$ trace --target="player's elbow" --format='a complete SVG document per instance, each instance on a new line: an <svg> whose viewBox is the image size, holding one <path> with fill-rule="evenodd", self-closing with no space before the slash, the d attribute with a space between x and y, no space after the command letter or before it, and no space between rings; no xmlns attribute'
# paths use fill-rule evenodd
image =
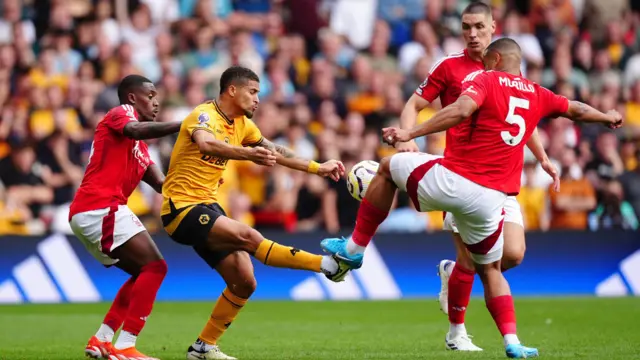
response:
<svg viewBox="0 0 640 360"><path fill-rule="evenodd" d="M405 106L405 111L407 108L412 110L417 113L421 111L429 105L429 102L421 97L415 94L413 94Z"/></svg>

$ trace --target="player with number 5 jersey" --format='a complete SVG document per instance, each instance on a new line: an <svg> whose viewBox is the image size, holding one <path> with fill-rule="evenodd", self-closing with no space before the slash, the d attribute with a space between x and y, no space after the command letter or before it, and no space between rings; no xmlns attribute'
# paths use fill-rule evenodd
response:
<svg viewBox="0 0 640 360"><path fill-rule="evenodd" d="M167 265L152 239L140 221L127 206L128 199L142 179L156 191L161 194L164 176L159 167L151 161L146 144L141 140L165 136L179 131L181 122L155 123L159 106L156 89L151 81L139 75L129 75L122 80L118 87L118 95L121 105L110 110L97 126L86 171L81 184L70 207L69 221L73 232L93 256L106 267L116 266L131 276L119 290L112 305L95 335L91 337L85 349L85 354L91 358L134 359L153 359L136 350L136 340L150 314L158 290L167 272ZM122 327L116 343L112 345L114 334Z"/></svg>
<svg viewBox="0 0 640 360"><path fill-rule="evenodd" d="M622 117L616 112L602 113L584 104L569 100L523 78L520 73L521 51L517 43L510 38L502 38L489 45L483 59L485 68L493 71L483 71L468 77L463 85L462 94L455 102L441 110L429 121L409 130L394 128L383 129L383 139L392 145L399 141L406 142L418 137L446 130L458 125L456 144L444 158L422 153L401 153L382 159L378 172L370 184L359 209L354 232L350 239L324 239L321 244L324 249L338 258L353 261L362 260L365 248L390 210L397 189L406 191L417 209L421 211L447 211L453 215L464 243L484 286L486 305L503 338L506 355L511 358L525 358L538 356L538 349L523 346L517 336L515 310L508 283L502 274L501 265L503 242L504 205L508 196L517 194L520 189L520 177L523 167L523 148L542 117L562 116L578 121L601 123L615 129L622 125Z"/></svg>

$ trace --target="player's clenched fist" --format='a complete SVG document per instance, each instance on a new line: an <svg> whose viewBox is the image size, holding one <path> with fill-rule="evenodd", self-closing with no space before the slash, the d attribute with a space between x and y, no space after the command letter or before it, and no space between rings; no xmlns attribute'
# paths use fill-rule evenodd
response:
<svg viewBox="0 0 640 360"><path fill-rule="evenodd" d="M398 152L419 152L419 148L415 141L411 140L413 141L403 142L399 142L395 143L395 147Z"/></svg>
<svg viewBox="0 0 640 360"><path fill-rule="evenodd" d="M250 149L250 152L248 158L249 160L261 165L268 166L274 166L276 163L276 157L271 150L261 147L255 147Z"/></svg>
<svg viewBox="0 0 640 360"><path fill-rule="evenodd" d="M409 131L393 127L388 128L383 128L383 141L393 146L396 142L406 142L412 140L410 136Z"/></svg>
<svg viewBox="0 0 640 360"><path fill-rule="evenodd" d="M334 160L330 160L322 164L321 164L318 170L318 175L331 178L332 180L337 181L343 176L345 172L345 168L341 161Z"/></svg>
<svg viewBox="0 0 640 360"><path fill-rule="evenodd" d="M607 126L612 129L616 129L621 127L623 123L623 120L622 115L615 110L611 110L606 113L608 114L611 119L611 121Z"/></svg>

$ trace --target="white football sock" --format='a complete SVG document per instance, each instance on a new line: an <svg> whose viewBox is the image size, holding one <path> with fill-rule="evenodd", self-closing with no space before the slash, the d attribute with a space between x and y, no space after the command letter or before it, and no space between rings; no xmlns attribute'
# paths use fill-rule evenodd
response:
<svg viewBox="0 0 640 360"><path fill-rule="evenodd" d="M351 255L356 254L361 254L365 252L366 247L358 245L350 238L348 241L346 248L347 252Z"/></svg>
<svg viewBox="0 0 640 360"><path fill-rule="evenodd" d="M96 334L95 335L98 339L99 340L103 342L110 342L113 340L114 334L114 330L107 325L102 323Z"/></svg>
<svg viewBox="0 0 640 360"><path fill-rule="evenodd" d="M115 344L115 348L120 350L132 347L134 347L136 343L137 337L137 336L129 332L122 330L124 331L121 331Z"/></svg>
<svg viewBox="0 0 640 360"><path fill-rule="evenodd" d="M504 335L504 345L506 346L512 344L520 344L520 342L516 334L508 334Z"/></svg>
<svg viewBox="0 0 640 360"><path fill-rule="evenodd" d="M462 324L458 324L450 323L450 327L449 331L450 335L450 339L459 336L468 334L467 333L466 328L464 323Z"/></svg>
<svg viewBox="0 0 640 360"><path fill-rule="evenodd" d="M337 261L331 256L323 256L321 263L321 271L328 274L332 275L337 273L339 268Z"/></svg>

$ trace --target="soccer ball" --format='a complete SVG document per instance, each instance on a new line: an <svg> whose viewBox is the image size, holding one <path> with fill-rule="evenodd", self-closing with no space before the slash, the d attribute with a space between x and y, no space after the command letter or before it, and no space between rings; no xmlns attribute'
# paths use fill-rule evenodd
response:
<svg viewBox="0 0 640 360"><path fill-rule="evenodd" d="M379 165L376 161L365 160L354 165L347 176L347 187L349 192L356 200L361 201L364 197L367 189L371 181L377 172Z"/></svg>

